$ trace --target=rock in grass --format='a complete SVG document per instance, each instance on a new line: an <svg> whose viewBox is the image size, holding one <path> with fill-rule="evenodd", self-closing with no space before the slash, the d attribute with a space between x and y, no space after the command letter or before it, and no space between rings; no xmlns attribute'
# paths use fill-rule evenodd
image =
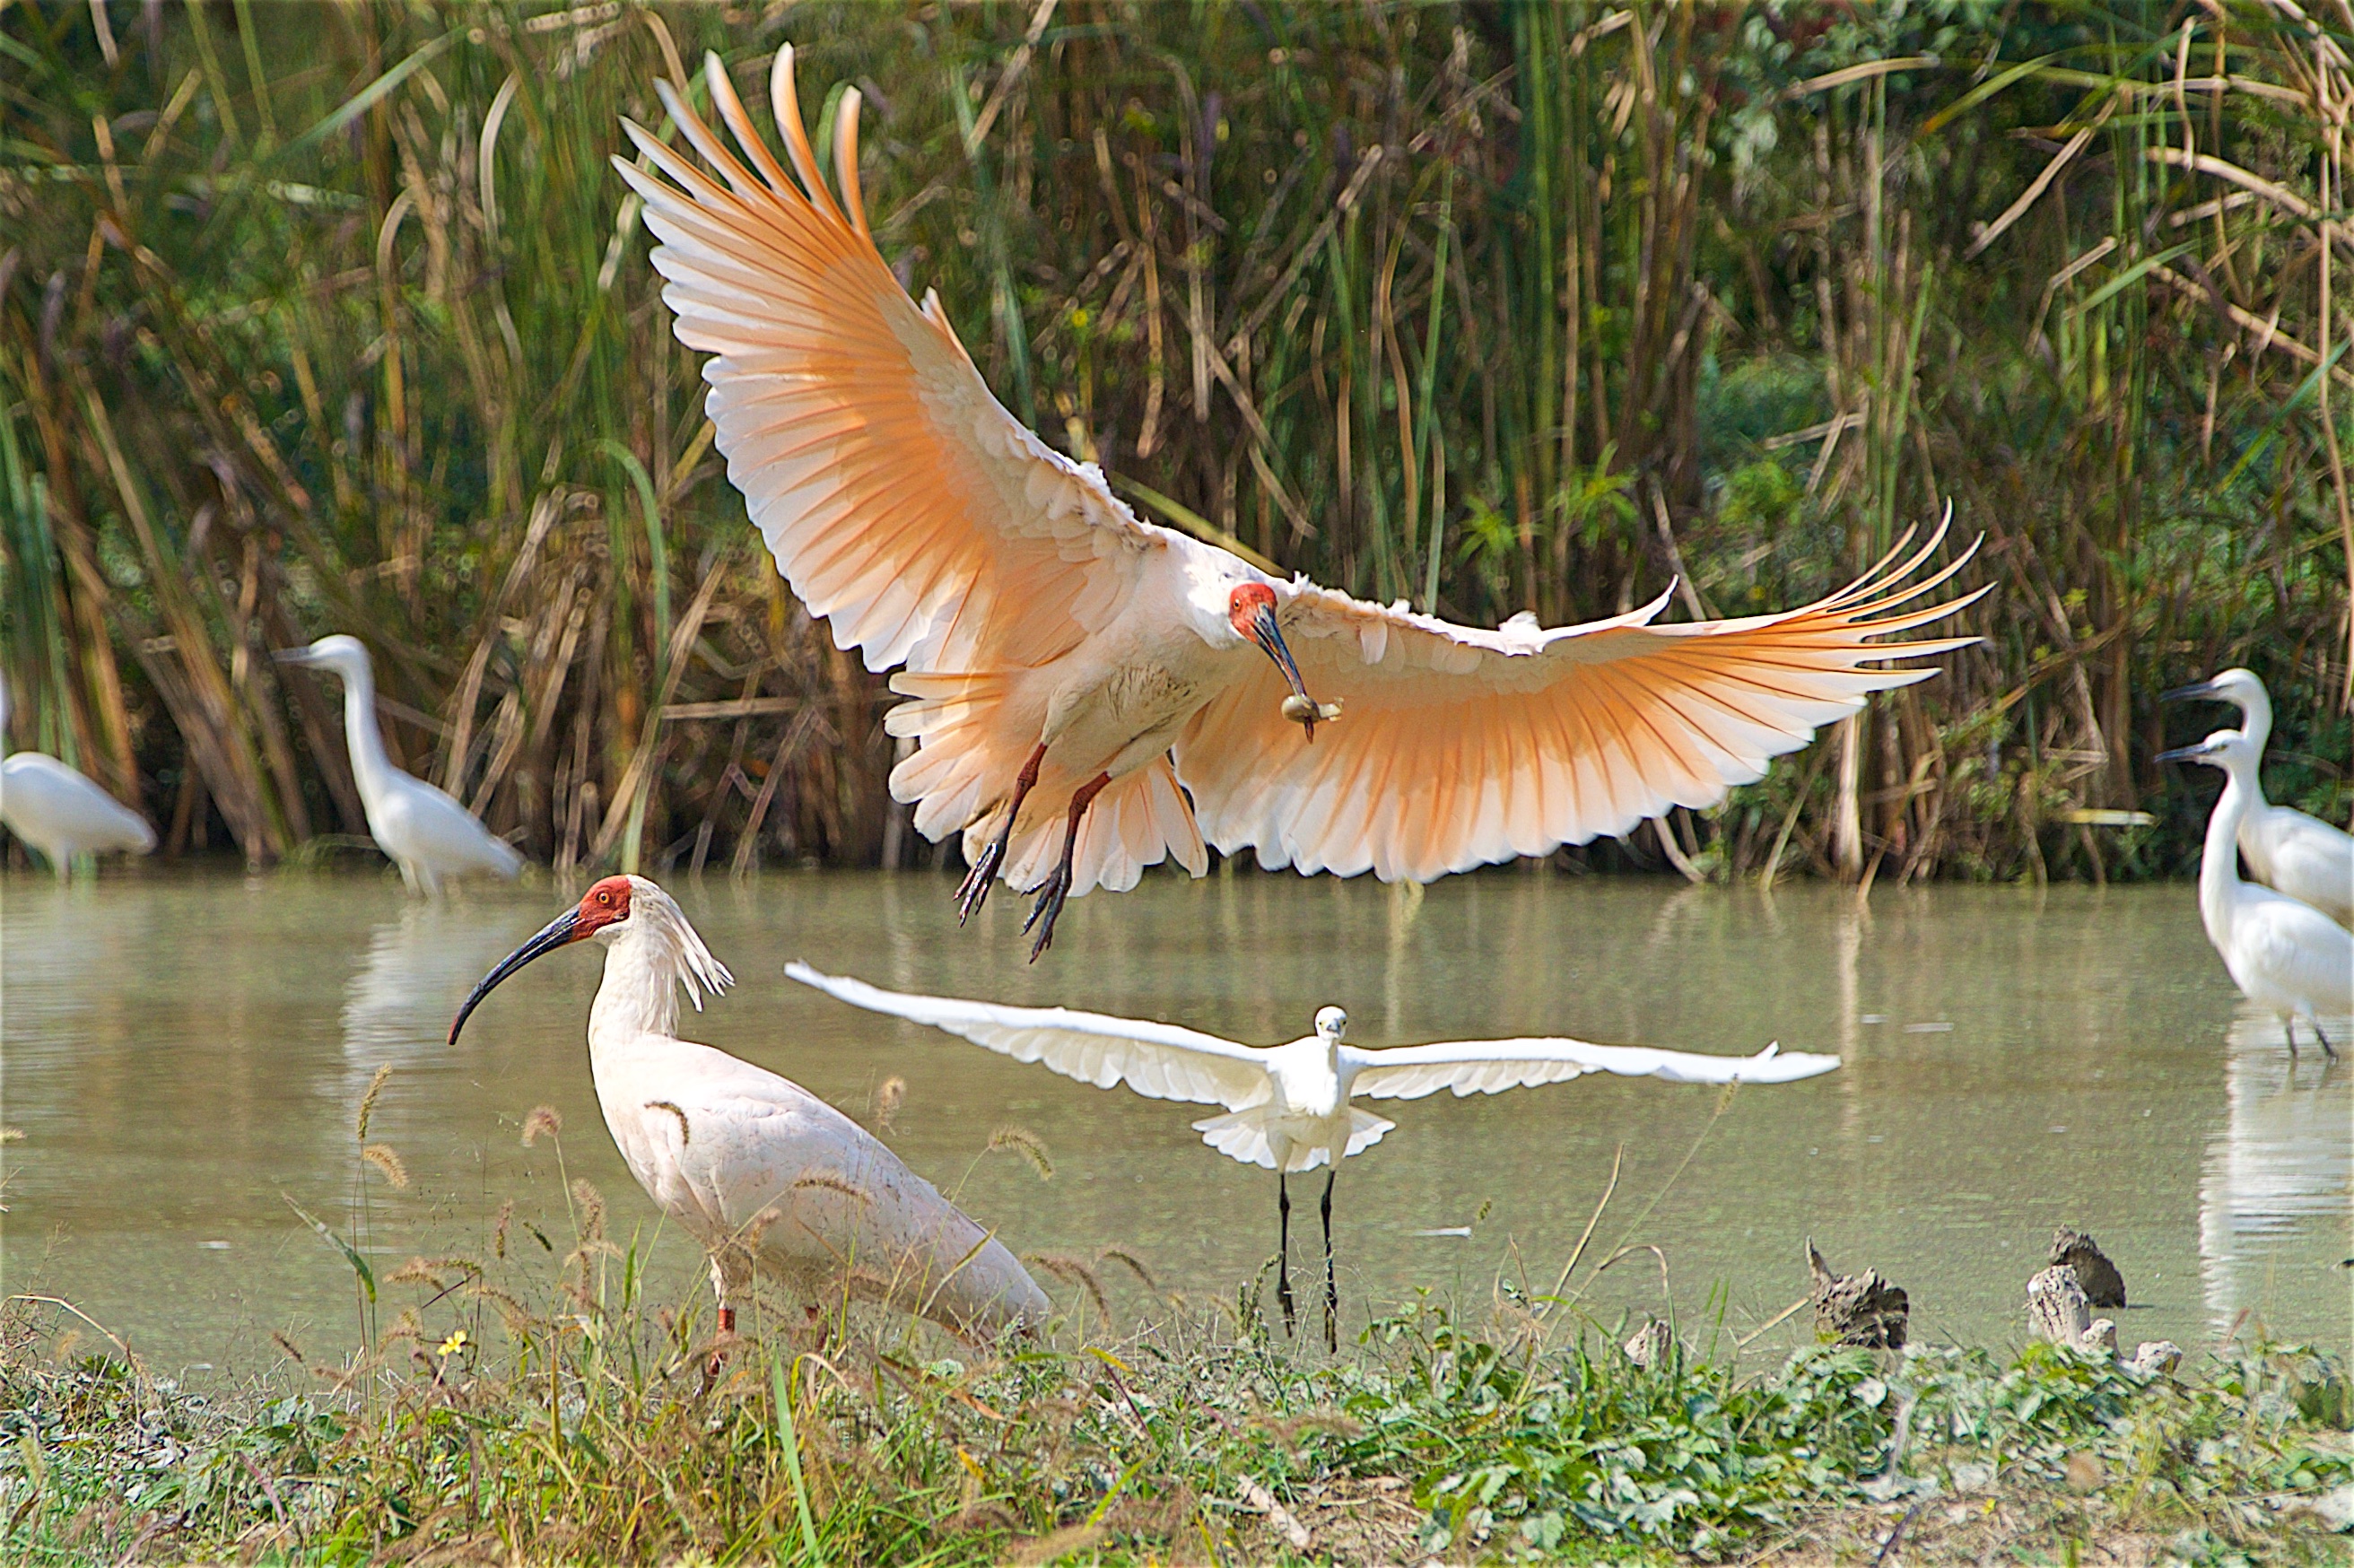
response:
<svg viewBox="0 0 2354 1568"><path fill-rule="evenodd" d="M2049 1255L2051 1265L2073 1266L2091 1308L2115 1308L2126 1306L2126 1289L2120 1272L2090 1235L2064 1225L2055 1230Z"/></svg>
<svg viewBox="0 0 2354 1568"><path fill-rule="evenodd" d="M2137 1377L2145 1379L2171 1374L2179 1364L2183 1354L2181 1349L2170 1340L2140 1342L2127 1365L2128 1370Z"/></svg>
<svg viewBox="0 0 2354 1568"><path fill-rule="evenodd" d="M2031 1329L2038 1338L2072 1349L2084 1347L2092 1323L2086 1295L2073 1266L2053 1265L2034 1276L2027 1285L2027 1308Z"/></svg>
<svg viewBox="0 0 2354 1568"><path fill-rule="evenodd" d="M1901 1349L1905 1344L1910 1304L1906 1294L1872 1267L1851 1277L1836 1276L1809 1238L1806 1244L1818 1340L1868 1348Z"/></svg>

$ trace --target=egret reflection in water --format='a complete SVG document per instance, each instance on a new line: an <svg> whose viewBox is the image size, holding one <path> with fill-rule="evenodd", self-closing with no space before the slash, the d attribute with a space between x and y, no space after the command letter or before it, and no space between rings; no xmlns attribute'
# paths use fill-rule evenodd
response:
<svg viewBox="0 0 2354 1568"><path fill-rule="evenodd" d="M908 1089L886 1143L1023 1251L1129 1246L1180 1291L1228 1293L1270 1255L1269 1236L1230 1217L1264 1201L1257 1172L1183 1153L1197 1138L1141 1097L1048 1093L1030 1067L847 1009L811 1007L781 974L793 957L910 991L1185 1020L1233 1038L1275 1039L1337 996L1386 1042L1561 1033L1611 1043L1843 1053L1848 1065L1820 1081L1717 1100L1609 1078L1575 1094L1421 1101L1411 1146L1367 1168L1346 1252L1368 1308L1425 1287L1479 1295L1520 1258L1550 1287L1625 1150L1620 1186L1594 1245L1649 1241L1668 1253L1679 1303L1723 1289L1744 1329L1769 1319L1805 1284L1800 1241L1867 1259L1912 1292L1917 1330L1978 1343L2017 1331L2021 1288L2059 1223L2093 1230L2128 1272L2135 1336L2198 1343L2229 1298L2286 1337L2336 1344L2348 1325L2343 1165L2278 1217L2284 1228L2231 1240L2228 1148L2275 1111L2295 1116L2299 1148L2345 1147L2354 1059L2326 1079L2309 1051L2295 1082L2314 1106L2232 1105L2232 1071L2287 1078L2276 1033L2236 1065L2221 1047L2234 1000L2181 887L1882 889L1860 910L1853 890L1790 883L1772 893L1510 873L1452 879L1413 895L1372 883L1252 875L1150 878L1118 901L1077 900L1065 920L1088 967L1043 975L1023 964L1019 907L984 909L959 941L938 878L799 872L678 887L681 904L744 986L697 1019L698 1035L859 1115L893 1076ZM416 1183L398 1192L366 1176L378 1246L398 1257L471 1245L508 1201L561 1214L569 1180L629 1191L579 1058L594 973L567 965L451 1053L441 1041L472 982L547 917L547 892L477 884L452 907L413 906L386 875L181 874L153 866L59 892L44 876L0 876L0 1043L5 1054L6 1202L0 1252L9 1287L66 1294L115 1330L225 1365L291 1322L325 1347L350 1332L351 1272L285 1205L336 1206L355 1185L354 1106L379 1065L395 1065L368 1135L397 1149ZM1013 1125L1051 1149L1055 1176L975 1150ZM546 1102L567 1118L565 1159L517 1140L525 1115ZM1659 1278L1603 1275L1593 1303L1657 1308ZM653 1243L696 1293L701 1262L674 1226ZM2204 1244L2201 1211L2220 1204L2221 1247ZM2249 1255L2211 1272L2209 1251Z"/></svg>
<svg viewBox="0 0 2354 1568"><path fill-rule="evenodd" d="M2200 1231L2200 1265L2205 1300L2219 1331L2226 1330L2243 1308L2270 1319L2284 1285L2280 1271L2324 1269L2354 1248L2349 1205L2354 1202L2354 1070L2312 1053L2293 1060L2279 1021L2253 1003L2243 1002L2228 1032L2224 1118L2209 1139L2201 1178ZM2312 1246L2291 1244L2333 1224L2349 1246L2322 1258ZM2335 1037L2345 1020L2325 1022Z"/></svg>
<svg viewBox="0 0 2354 1568"><path fill-rule="evenodd" d="M504 954L505 926L437 901L408 904L371 928L365 957L347 982L341 1020L346 1077L363 1088L381 1065L408 1066L445 1057L450 1018L479 976Z"/></svg>

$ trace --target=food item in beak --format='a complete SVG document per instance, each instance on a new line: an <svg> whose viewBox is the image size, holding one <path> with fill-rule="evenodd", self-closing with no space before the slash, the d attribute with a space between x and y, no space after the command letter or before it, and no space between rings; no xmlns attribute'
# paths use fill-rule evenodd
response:
<svg viewBox="0 0 2354 1568"><path fill-rule="evenodd" d="M1337 703L1319 703L1303 694L1295 693L1285 697L1281 705L1281 713L1286 719L1300 724L1311 732L1315 722L1335 722L1341 715L1341 705Z"/></svg>

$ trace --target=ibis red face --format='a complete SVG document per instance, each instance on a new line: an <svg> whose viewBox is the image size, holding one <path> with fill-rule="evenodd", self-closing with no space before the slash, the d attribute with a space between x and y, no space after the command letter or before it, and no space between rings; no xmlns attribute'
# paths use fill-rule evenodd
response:
<svg viewBox="0 0 2354 1568"><path fill-rule="evenodd" d="M478 983L459 1010L449 1034L449 1043L454 1045L467 1019L484 998L504 980L545 954L586 938L602 929L630 918L631 888L630 877L619 875L603 879L591 887L578 905L559 916L497 965Z"/></svg>
<svg viewBox="0 0 2354 1568"><path fill-rule="evenodd" d="M1276 597L1272 588L1264 583L1246 583L1233 588L1229 598L1229 622L1237 634L1255 641L1278 667L1292 691L1306 707L1307 716L1300 720L1311 743L1318 708L1308 694L1298 667L1283 638L1276 616Z"/></svg>

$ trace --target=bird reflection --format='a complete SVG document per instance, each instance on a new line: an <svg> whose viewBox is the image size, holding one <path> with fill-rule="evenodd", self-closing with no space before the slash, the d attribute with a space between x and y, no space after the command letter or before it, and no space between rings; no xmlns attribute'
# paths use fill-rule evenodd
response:
<svg viewBox="0 0 2354 1568"><path fill-rule="evenodd" d="M2349 1180L2354 1180L2354 1072L2308 1052L2301 1061L2289 1056L2279 1021L2243 1001L2228 1032L2225 1121L2207 1148L2201 1181L2200 1245L2205 1300L2220 1329L2245 1308L2264 1313L2272 1305L2269 1276L2275 1270L2323 1267L2345 1255L2343 1225L2349 1213ZM2339 1220L2338 1234L2328 1236L2328 1216ZM2308 1245L2295 1242L2300 1233L2313 1238Z"/></svg>
<svg viewBox="0 0 2354 1568"><path fill-rule="evenodd" d="M341 1019L346 1075L362 1086L382 1065L410 1065L443 1057L450 1014L480 973L501 955L503 928L457 908L433 904L409 904L372 929L366 959L349 980Z"/></svg>

